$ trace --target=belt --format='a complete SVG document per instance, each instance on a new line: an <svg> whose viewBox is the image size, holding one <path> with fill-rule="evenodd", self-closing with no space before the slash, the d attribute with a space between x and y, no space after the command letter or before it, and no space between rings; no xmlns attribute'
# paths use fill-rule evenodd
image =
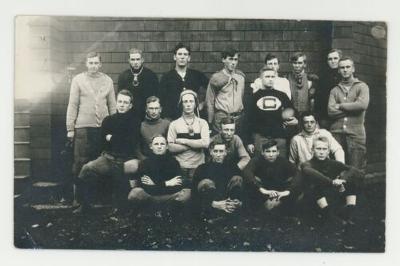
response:
<svg viewBox="0 0 400 266"><path fill-rule="evenodd" d="M216 110L216 112L222 112L232 117L236 117L242 115L243 111L236 112L230 113L227 112L222 110Z"/></svg>

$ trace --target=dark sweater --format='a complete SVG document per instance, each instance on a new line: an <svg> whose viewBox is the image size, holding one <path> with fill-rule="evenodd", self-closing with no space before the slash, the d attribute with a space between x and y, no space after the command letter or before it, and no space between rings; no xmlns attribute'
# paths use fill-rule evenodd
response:
<svg viewBox="0 0 400 266"><path fill-rule="evenodd" d="M344 164L338 161L329 159L319 160L314 157L308 161L301 164L302 173L306 180L314 184L323 185L331 185L333 180L340 176L340 180L341 179L348 181L357 181L357 178L361 178L361 172L355 168Z"/></svg>
<svg viewBox="0 0 400 266"><path fill-rule="evenodd" d="M151 155L152 153L151 149L149 147L154 136L158 135L162 135L166 138L170 122L168 120L159 118L155 120L151 120L146 117L145 116L145 120L141 123L141 151L143 155L147 157Z"/></svg>
<svg viewBox="0 0 400 266"><path fill-rule="evenodd" d="M135 112L130 110L127 112L122 114L118 113L108 116L103 120L101 128L101 139L103 142L103 150L109 154L121 158L133 158L140 138L140 120ZM108 134L112 135L110 141L105 140Z"/></svg>
<svg viewBox="0 0 400 266"><path fill-rule="evenodd" d="M201 180L205 179L209 179L215 182L216 189L216 198L213 200L221 200L225 198L227 186L231 178L236 175L240 176L241 172L237 166L237 165L225 162L224 163L208 162L199 166L196 170L194 174L193 181L193 191L196 195L198 185Z"/></svg>
<svg viewBox="0 0 400 266"><path fill-rule="evenodd" d="M338 73L338 69L333 69L326 67L320 74L320 78L318 86L318 90L316 91L315 102L315 112L320 118L324 119L328 119L329 117L327 112L328 104L329 97L331 89L333 88L340 82L341 78L340 74Z"/></svg>
<svg viewBox="0 0 400 266"><path fill-rule="evenodd" d="M282 191L286 190L293 191L295 184L296 172L297 170L295 165L291 163L286 159L279 157L274 162L270 162L266 160L261 156L253 157L243 171L243 174L246 180L253 186L258 188L262 187L269 190L273 190ZM260 182L256 180L256 176L261 179Z"/></svg>
<svg viewBox="0 0 400 266"><path fill-rule="evenodd" d="M198 98L199 102L204 102L208 81L207 77L201 72L193 69L188 68L184 80L182 78L175 69L168 72L163 75L160 82L160 86L159 95L161 99L161 103L163 107L163 117L167 118L171 120L175 120L181 116L182 112L178 107L178 105L180 94L183 90L183 88L193 90L198 94Z"/></svg>
<svg viewBox="0 0 400 266"><path fill-rule="evenodd" d="M146 175L150 177L155 184L154 186L147 185L141 184L139 185L148 193L154 195L167 194L171 194L177 192L183 188L188 186L188 182L182 182L185 183L181 186L167 187L164 182L167 181L177 176L182 176L180 166L177 160L172 156L168 153L167 153L163 155L158 155L152 154L146 159L140 163L138 173L140 177Z"/></svg>
<svg viewBox="0 0 400 266"><path fill-rule="evenodd" d="M135 88L132 83L133 79L132 68L126 70L119 75L118 82L118 91L125 89L129 90L133 95L133 109L139 113L141 119L143 119L145 114L146 100L149 96L158 96L158 91L159 83L157 77L155 73L149 69L144 66L142 71L138 77L139 85Z"/></svg>
<svg viewBox="0 0 400 266"><path fill-rule="evenodd" d="M248 123L247 144L250 140L250 133L258 133L265 137L281 138L285 138L287 134L285 128L283 127L282 110L289 107L293 109L293 104L285 93L272 89L260 89L254 94L252 96L250 100L246 119Z"/></svg>

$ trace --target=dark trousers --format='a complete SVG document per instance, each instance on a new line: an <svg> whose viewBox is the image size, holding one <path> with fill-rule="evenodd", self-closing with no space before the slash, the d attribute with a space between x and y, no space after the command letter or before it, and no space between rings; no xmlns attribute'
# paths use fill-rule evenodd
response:
<svg viewBox="0 0 400 266"><path fill-rule="evenodd" d="M78 176L84 164L88 163L90 161L94 160L101 154L100 135L100 128L75 128L74 145L74 152L73 150L74 155L73 172L74 176Z"/></svg>

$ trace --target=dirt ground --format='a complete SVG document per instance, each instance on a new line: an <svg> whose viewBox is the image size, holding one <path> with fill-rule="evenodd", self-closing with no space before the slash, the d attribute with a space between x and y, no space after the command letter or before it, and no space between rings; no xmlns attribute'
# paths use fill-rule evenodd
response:
<svg viewBox="0 0 400 266"><path fill-rule="evenodd" d="M123 215L110 215L111 207L96 208L93 212L83 215L72 214L71 208L61 208L50 210L37 210L30 207L29 203L20 198L15 200L14 227L14 245L19 248L52 249L84 249L161 250L246 251L321 252L385 252L385 183L366 185L358 198L358 207L355 214L355 225L344 225L336 220L324 225L319 225L304 219L303 214L299 217L266 217L256 213L245 213L237 219L220 221L214 224L210 224L190 217L176 218L163 214L159 215L149 214L127 213Z"/></svg>

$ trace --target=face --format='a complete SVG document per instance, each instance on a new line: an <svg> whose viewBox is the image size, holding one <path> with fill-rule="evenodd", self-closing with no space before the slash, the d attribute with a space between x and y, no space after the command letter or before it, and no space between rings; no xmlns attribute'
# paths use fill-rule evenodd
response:
<svg viewBox="0 0 400 266"><path fill-rule="evenodd" d="M338 68L338 64L340 57L338 52L333 52L328 54L327 59L328 64L331 69L336 69Z"/></svg>
<svg viewBox="0 0 400 266"><path fill-rule="evenodd" d="M296 61L292 62L292 66L295 73L300 73L305 69L306 65L304 61L304 57L299 57Z"/></svg>
<svg viewBox="0 0 400 266"><path fill-rule="evenodd" d="M221 124L221 128L222 138L227 141L233 140L232 139L235 133L235 124L233 123L231 124Z"/></svg>
<svg viewBox="0 0 400 266"><path fill-rule="evenodd" d="M120 94L119 95L118 93L116 106L118 113L125 113L131 109L132 107L131 98L128 96Z"/></svg>
<svg viewBox="0 0 400 266"><path fill-rule="evenodd" d="M136 70L140 69L142 67L144 60L141 55L142 54L136 53L132 54L130 54L129 62L132 68Z"/></svg>
<svg viewBox="0 0 400 266"><path fill-rule="evenodd" d="M312 116L305 116L303 119L303 127L305 131L305 132L309 133L313 133L315 131L316 127L316 121L314 117Z"/></svg>
<svg viewBox="0 0 400 266"><path fill-rule="evenodd" d="M189 51L185 48L181 48L177 50L175 55L174 56L174 60L176 61L176 65L182 67L187 66L190 61L190 56Z"/></svg>
<svg viewBox="0 0 400 266"><path fill-rule="evenodd" d="M279 63L277 58L273 58L273 59L267 61L266 64L269 67L273 68L276 71L274 72L278 72L279 68Z"/></svg>
<svg viewBox="0 0 400 266"><path fill-rule="evenodd" d="M224 145L218 144L217 146L216 144L210 152L213 162L219 163L223 163L224 160L227 154L226 150L226 146Z"/></svg>
<svg viewBox="0 0 400 266"><path fill-rule="evenodd" d="M150 148L153 152L154 154L158 155L162 155L166 153L167 149L166 139L163 137L155 137L152 142L150 146Z"/></svg>
<svg viewBox="0 0 400 266"><path fill-rule="evenodd" d="M153 102L151 102L147 104L146 108L146 112L147 116L151 118L151 119L155 119L159 118L162 110L159 102L157 101Z"/></svg>
<svg viewBox="0 0 400 266"><path fill-rule="evenodd" d="M260 77L263 85L265 87L270 88L274 86L274 81L276 77L276 72L272 70L267 70L263 72Z"/></svg>
<svg viewBox="0 0 400 266"><path fill-rule="evenodd" d="M324 160L328 157L329 153L329 147L328 143L321 141L316 141L315 143L314 141L313 151L314 157L315 157L319 160Z"/></svg>
<svg viewBox="0 0 400 266"><path fill-rule="evenodd" d="M353 77L353 74L355 70L353 62L350 60L343 60L345 61L340 61L338 65L338 70L343 79L348 79Z"/></svg>
<svg viewBox="0 0 400 266"><path fill-rule="evenodd" d="M236 68L238 64L239 56L240 55L236 54L232 57L233 56L227 56L226 58L222 59L223 65L224 63L224 68L230 72L233 72Z"/></svg>
<svg viewBox="0 0 400 266"><path fill-rule="evenodd" d="M89 73L93 74L98 72L102 65L99 57L91 57L86 59L86 66Z"/></svg>
<svg viewBox="0 0 400 266"><path fill-rule="evenodd" d="M183 112L186 114L190 114L194 113L195 105L195 99L193 95L191 94L187 94L183 96L182 99Z"/></svg>
<svg viewBox="0 0 400 266"><path fill-rule="evenodd" d="M262 156L265 157L263 158L269 162L274 162L277 158L279 155L279 151L276 145L266 149L265 148L262 152Z"/></svg>

